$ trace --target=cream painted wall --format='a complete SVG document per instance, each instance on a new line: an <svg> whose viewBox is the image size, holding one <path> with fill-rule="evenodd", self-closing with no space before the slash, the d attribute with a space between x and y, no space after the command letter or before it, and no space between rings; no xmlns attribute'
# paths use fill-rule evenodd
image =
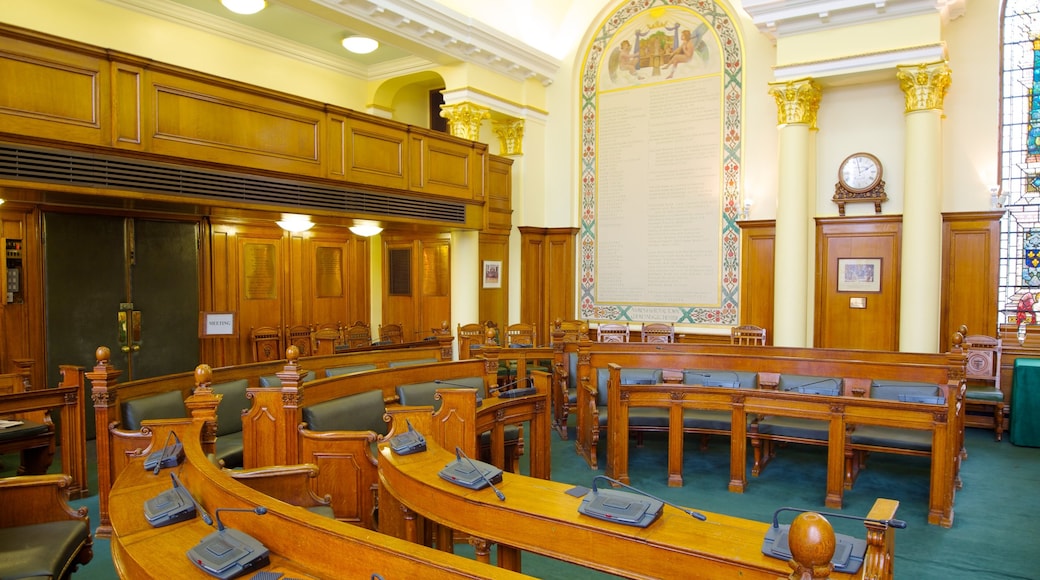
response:
<svg viewBox="0 0 1040 580"><path fill-rule="evenodd" d="M366 82L323 67L308 64L194 29L154 18L98 0L34 0L30 2L6 1L1 4L0 18L3 22L106 48L120 51L239 81L266 87L321 102L358 110L365 110Z"/></svg>

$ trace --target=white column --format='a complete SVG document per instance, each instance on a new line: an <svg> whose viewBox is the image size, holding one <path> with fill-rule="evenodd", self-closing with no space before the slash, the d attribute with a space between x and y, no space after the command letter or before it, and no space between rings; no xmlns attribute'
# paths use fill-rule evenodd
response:
<svg viewBox="0 0 1040 580"><path fill-rule="evenodd" d="M451 257L451 319L448 324L453 334L462 321L468 323L479 320L479 294L481 270L479 260L479 231L452 231L450 245ZM458 359L458 343L457 338L453 343L454 359Z"/></svg>
<svg viewBox="0 0 1040 580"><path fill-rule="evenodd" d="M775 231L773 344L777 346L810 346L810 337L808 330L808 306L811 302L810 294L808 257L812 247L809 234L812 230L809 194L812 190L810 179L810 131L814 128L821 94L820 86L809 78L802 80L771 84L770 94L775 97L778 109L779 146L778 193Z"/></svg>
<svg viewBox="0 0 1040 580"><path fill-rule="evenodd" d="M899 349L904 352L937 352L939 345L942 243L941 189L942 181L942 104L950 79L950 69L945 62L898 67L897 76L905 95L905 145L904 204L902 226L901 255Z"/></svg>

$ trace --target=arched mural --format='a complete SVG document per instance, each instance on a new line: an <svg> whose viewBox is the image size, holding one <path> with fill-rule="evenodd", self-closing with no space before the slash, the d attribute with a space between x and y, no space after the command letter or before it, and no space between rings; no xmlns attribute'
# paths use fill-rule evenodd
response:
<svg viewBox="0 0 1040 580"><path fill-rule="evenodd" d="M688 0L632 0L611 13L592 36L581 71L581 148L580 313L583 318L598 320L651 321L730 326L738 323L740 234L737 226L742 145L743 68L741 39L729 7L716 2Z"/></svg>

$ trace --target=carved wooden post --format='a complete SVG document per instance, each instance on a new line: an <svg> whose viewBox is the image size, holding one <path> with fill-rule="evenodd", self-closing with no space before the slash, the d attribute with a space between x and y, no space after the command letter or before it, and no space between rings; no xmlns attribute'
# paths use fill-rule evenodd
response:
<svg viewBox="0 0 1040 580"><path fill-rule="evenodd" d="M88 495L86 454L85 411L83 403L85 381L82 367L71 365L59 365L60 381L57 388L75 387L75 393L67 395L61 413L62 468L63 472L72 477L72 482L69 488L70 499L81 498Z"/></svg>
<svg viewBox="0 0 1040 580"><path fill-rule="evenodd" d="M278 463L287 464L294 464L299 463L299 446L297 442L297 427L302 421L302 413L301 409L304 397L303 381L306 371L299 366L299 349L295 346L290 346L286 351L287 363L282 372L275 373L281 382L281 413L275 416L275 423L282 423L274 427L279 431L277 438L286 444L275 446L285 450L285 457L274 458ZM255 400L253 407L258 406ZM251 418L254 411L250 410ZM254 393L255 397L260 393Z"/></svg>
<svg viewBox="0 0 1040 580"><path fill-rule="evenodd" d="M807 512L798 515L793 521L789 530L789 543L792 559L787 563L794 570L789 576L789 580L812 580L829 578L833 568L831 561L835 551L836 541L832 526L822 515L812 512Z"/></svg>
<svg viewBox="0 0 1040 580"><path fill-rule="evenodd" d="M580 337L578 344L577 379L577 407L578 419L576 445L578 454L585 459L588 465L593 469L598 469L598 460L596 450L599 436L598 429L598 419L596 409L596 396L597 382L590 365L592 344L587 333Z"/></svg>
<svg viewBox="0 0 1040 580"><path fill-rule="evenodd" d="M215 454L217 408L223 395L214 394L211 387L213 374L210 366L206 364L201 364L196 367L194 375L195 387L192 395L185 400L185 405L194 420L204 422L201 431L200 439L201 447L206 455Z"/></svg>
<svg viewBox="0 0 1040 580"><path fill-rule="evenodd" d="M112 462L108 428L111 423L118 422L118 402L110 395L121 372L110 365L111 350L105 346L101 346L96 349L95 356L97 363L91 372L84 373L91 382L91 395L95 413L96 447L98 470L99 525L95 533L96 537L110 537L112 532L109 514L109 496L115 475L112 471Z"/></svg>
<svg viewBox="0 0 1040 580"><path fill-rule="evenodd" d="M493 332L489 330L488 335L489 342L480 348L480 356L484 358L485 362L485 390L487 395L497 392L499 386L498 379L498 371L500 364L500 359L501 347L491 341L491 333Z"/></svg>
<svg viewBox="0 0 1040 580"><path fill-rule="evenodd" d="M443 321L440 330L435 332L436 339L440 347L440 361L443 362L453 360L453 344L454 338L451 334L447 321Z"/></svg>

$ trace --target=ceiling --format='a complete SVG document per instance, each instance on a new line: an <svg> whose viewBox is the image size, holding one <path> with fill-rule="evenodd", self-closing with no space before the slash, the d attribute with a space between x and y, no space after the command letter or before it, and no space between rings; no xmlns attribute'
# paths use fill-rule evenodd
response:
<svg viewBox="0 0 1040 580"><path fill-rule="evenodd" d="M267 0L267 8L253 15L238 15L224 8L218 0L105 0L111 3L287 55L366 80L391 78L433 66L469 62L521 80L534 77L548 86L560 65L556 59L467 17L430 2L410 0ZM342 48L340 41L350 34L360 34L380 40L380 48L367 55L355 55Z"/></svg>

